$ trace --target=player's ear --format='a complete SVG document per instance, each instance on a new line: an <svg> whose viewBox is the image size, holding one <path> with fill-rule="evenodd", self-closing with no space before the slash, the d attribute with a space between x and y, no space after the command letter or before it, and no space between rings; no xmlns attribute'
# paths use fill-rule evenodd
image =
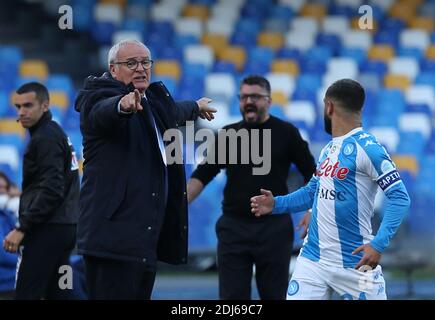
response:
<svg viewBox="0 0 435 320"><path fill-rule="evenodd" d="M328 99L326 99L325 104L326 112L325 112L327 116L331 117L333 115L334 111L334 104L332 100Z"/></svg>

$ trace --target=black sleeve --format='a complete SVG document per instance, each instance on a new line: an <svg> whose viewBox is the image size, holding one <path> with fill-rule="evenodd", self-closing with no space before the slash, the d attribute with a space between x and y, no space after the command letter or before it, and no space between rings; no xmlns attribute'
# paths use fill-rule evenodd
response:
<svg viewBox="0 0 435 320"><path fill-rule="evenodd" d="M118 112L118 105L123 95L119 95L113 97L101 99L91 106L91 108L88 114L88 120L90 124L97 132L101 133L105 133L110 132L123 126L133 113L129 114L122 114Z"/></svg>
<svg viewBox="0 0 435 320"><path fill-rule="evenodd" d="M298 170L304 178L304 182L307 183L312 177L315 172L316 168L316 164L314 158L311 153L309 149L308 144L301 136L299 130L295 127L291 128L292 131L289 137L291 137L290 150L289 154L291 155L291 162L295 164Z"/></svg>
<svg viewBox="0 0 435 320"><path fill-rule="evenodd" d="M33 141L36 152L36 160L41 178L38 182L38 188L30 205L26 213L22 214L19 219L20 225L20 230L26 231L30 229L33 225L42 223L51 217L64 200L65 176L65 151L62 142L57 138L53 136L39 137Z"/></svg>
<svg viewBox="0 0 435 320"><path fill-rule="evenodd" d="M175 103L176 105L176 116L177 122L179 126L184 126L186 122L186 121L191 120L193 121L197 119L200 112L199 111L199 107L196 101L180 101Z"/></svg>

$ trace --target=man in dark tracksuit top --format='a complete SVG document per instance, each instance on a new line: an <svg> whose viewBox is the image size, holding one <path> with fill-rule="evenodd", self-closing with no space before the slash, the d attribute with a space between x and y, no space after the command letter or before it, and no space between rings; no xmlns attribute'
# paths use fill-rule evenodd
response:
<svg viewBox="0 0 435 320"><path fill-rule="evenodd" d="M69 256L75 245L75 237L78 214L79 183L78 166L73 148L68 138L58 124L52 120L51 112L48 110L49 102L48 90L41 84L34 82L22 85L16 92L15 101L21 125L29 130L31 138L24 154L22 190L19 209L19 225L6 236L3 242L4 249L9 252L19 251L21 258L18 263L18 269L15 299L65 299L68 295L67 289L59 288L60 266L69 264Z"/></svg>
<svg viewBox="0 0 435 320"><path fill-rule="evenodd" d="M210 117L207 99L203 98L198 104L194 101L175 103L162 82L150 84L152 60L150 50L139 41L127 40L114 45L109 52L109 71L98 77L88 77L76 100L76 110L80 112L81 129L84 139L84 172L80 200L80 216L78 224L78 252L84 255L90 299L150 299L154 283L157 260L175 264L187 263L187 205L184 167L182 163L167 164L163 137L165 130L183 125L186 120L194 120L199 115Z"/></svg>
<svg viewBox="0 0 435 320"><path fill-rule="evenodd" d="M218 239L217 258L219 277L219 293L221 299L251 299L251 282L254 263L258 290L261 299L285 299L288 282L288 274L293 242L293 227L291 217L264 216L268 219L256 219L251 212L250 198L259 193L261 188L269 187L279 194L286 194L288 173L292 163L296 165L306 182L310 180L315 170L315 163L306 143L301 137L296 127L268 114L271 101L271 89L268 80L260 76L249 76L242 80L240 91L240 109L243 117L243 121L225 126L224 129L233 129L240 133L247 129L252 140L251 129L259 129L261 138L263 130L271 129L270 163L264 165L270 165L270 173L259 175L253 174L253 168L260 166L252 164L251 157L248 165L240 162L243 150L240 138L237 145L238 163L233 164L219 163L219 147L215 152L215 164L206 163L199 165L192 175L187 187L189 203L193 200L203 189L222 169L226 169L227 181L224 191L223 214L217 222L216 229ZM263 143L260 139L259 144L260 153L266 153ZM226 155L231 157L228 140L226 146ZM253 142L250 140L251 150Z"/></svg>

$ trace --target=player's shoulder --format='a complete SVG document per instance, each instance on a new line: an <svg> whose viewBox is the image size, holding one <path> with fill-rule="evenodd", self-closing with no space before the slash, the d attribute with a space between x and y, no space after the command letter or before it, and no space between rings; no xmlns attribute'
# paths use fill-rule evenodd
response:
<svg viewBox="0 0 435 320"><path fill-rule="evenodd" d="M364 130L362 130L355 133L351 136L354 141L363 149L367 152L379 152L384 153L385 149L382 145L374 135Z"/></svg>

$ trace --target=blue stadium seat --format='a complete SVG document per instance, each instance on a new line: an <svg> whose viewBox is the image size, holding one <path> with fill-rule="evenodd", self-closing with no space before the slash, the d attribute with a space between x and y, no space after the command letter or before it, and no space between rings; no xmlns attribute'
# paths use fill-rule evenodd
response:
<svg viewBox="0 0 435 320"><path fill-rule="evenodd" d="M175 60L182 61L183 59L183 53L181 49L173 47L169 45L162 47L159 51L159 53L158 58L164 60L164 59L169 60Z"/></svg>
<svg viewBox="0 0 435 320"><path fill-rule="evenodd" d="M380 25L378 29L381 30L390 31L388 32L398 33L403 30L406 26L405 22L403 20L396 18L390 18L392 17L385 19L380 21Z"/></svg>
<svg viewBox="0 0 435 320"><path fill-rule="evenodd" d="M338 35L333 34L319 33L316 37L316 41L317 45L326 47L330 49L330 50L334 55L341 51L341 41Z"/></svg>
<svg viewBox="0 0 435 320"><path fill-rule="evenodd" d="M301 59L301 53L298 49L283 47L276 52L276 58L279 59L290 59L295 60L299 63Z"/></svg>
<svg viewBox="0 0 435 320"><path fill-rule="evenodd" d="M246 35L246 37L251 37L254 36L255 38L260 31L260 24L258 20L257 19L249 18L242 18L238 20L236 24L235 29L237 33L241 33Z"/></svg>
<svg viewBox="0 0 435 320"><path fill-rule="evenodd" d="M433 59L422 59L420 63L420 70L422 70L425 72L431 72L431 73L435 72L435 60Z"/></svg>
<svg viewBox="0 0 435 320"><path fill-rule="evenodd" d="M286 118L286 116L283 111L282 107L281 107L278 105L276 105L272 104L269 109L269 113L274 116L283 120L287 119Z"/></svg>
<svg viewBox="0 0 435 320"><path fill-rule="evenodd" d="M397 154L413 154L419 159L423 153L425 147L426 141L422 133L418 132L405 132L407 133L400 132L400 141L397 150Z"/></svg>
<svg viewBox="0 0 435 320"><path fill-rule="evenodd" d="M355 9L350 6L336 4L332 3L329 7L328 14L334 16L345 16L349 18L355 15Z"/></svg>
<svg viewBox="0 0 435 320"><path fill-rule="evenodd" d="M296 91L300 91L304 92L307 91L311 92L316 93L319 88L321 87L322 83L322 78L320 74L316 73L302 73L296 80Z"/></svg>
<svg viewBox="0 0 435 320"><path fill-rule="evenodd" d="M269 18L277 18L282 19L287 21L291 20L294 16L294 12L291 7L282 5L276 5L272 7L269 12Z"/></svg>
<svg viewBox="0 0 435 320"><path fill-rule="evenodd" d="M423 84L430 85L435 88L435 71L431 72L427 71L421 71L416 77L414 82L416 83L414 84Z"/></svg>
<svg viewBox="0 0 435 320"><path fill-rule="evenodd" d="M73 7L73 24L74 30L81 32L86 31L90 31L93 25L94 25L93 14L93 4L90 2L82 1L82 3L74 4Z"/></svg>
<svg viewBox="0 0 435 320"><path fill-rule="evenodd" d="M264 64L270 66L272 62L274 57L274 50L268 47L261 47L259 46L254 48L248 52L248 65L249 63L256 64L254 63Z"/></svg>
<svg viewBox="0 0 435 320"><path fill-rule="evenodd" d="M232 35L230 39L230 44L244 47L247 52L256 46L257 36L257 35L252 33L246 34L245 34L237 29L236 29L234 33Z"/></svg>
<svg viewBox="0 0 435 320"><path fill-rule="evenodd" d="M307 50L304 57L305 61L317 62L324 63L326 64L329 59L333 56L333 52L332 51L329 47L325 46L322 46L318 45L320 46L315 46Z"/></svg>
<svg viewBox="0 0 435 320"><path fill-rule="evenodd" d="M240 13L242 18L255 19L260 21L264 19L269 13L270 4L264 2L262 3L259 1L249 1L249 3L247 2L241 9Z"/></svg>
<svg viewBox="0 0 435 320"><path fill-rule="evenodd" d="M0 48L0 63L5 63L18 65L21 61L23 58L23 56L20 48L15 46L7 46L1 45Z"/></svg>
<svg viewBox="0 0 435 320"><path fill-rule="evenodd" d="M347 57L351 58L356 61L359 67L367 60L367 55L365 50L361 48L357 48L351 47L353 48L347 47L342 47L340 50L338 55L342 57Z"/></svg>
<svg viewBox="0 0 435 320"><path fill-rule="evenodd" d="M95 22L91 27L91 34L94 39L100 44L105 45L111 45L112 43L112 37L117 28L115 24L111 22L107 22L103 21L104 22Z"/></svg>
<svg viewBox="0 0 435 320"><path fill-rule="evenodd" d="M4 91L0 90L0 118L1 118L7 114L9 107L9 96L6 91Z"/></svg>
<svg viewBox="0 0 435 320"><path fill-rule="evenodd" d="M397 48L399 44L399 34L400 33L389 30L383 30L381 29L380 31L376 32L373 39L375 44L381 44L390 45L394 48Z"/></svg>
<svg viewBox="0 0 435 320"><path fill-rule="evenodd" d="M71 79L68 75L64 74L50 74L46 80L45 84L48 90L51 91L64 91L68 94L72 93L74 89L74 87Z"/></svg>
<svg viewBox="0 0 435 320"><path fill-rule="evenodd" d="M430 117L432 116L432 112L429 105L422 103L420 104L407 104L405 110L407 112L412 112L423 113L427 115Z"/></svg>
<svg viewBox="0 0 435 320"><path fill-rule="evenodd" d="M217 72L234 73L232 74L237 73L237 70L236 65L228 61L217 61L214 65L212 71L213 72Z"/></svg>
<svg viewBox="0 0 435 320"><path fill-rule="evenodd" d="M417 61L421 61L421 60L424 56L424 52L420 49L419 48L403 47L399 47L396 52L396 56L406 57L410 57L416 59Z"/></svg>
<svg viewBox="0 0 435 320"><path fill-rule="evenodd" d="M186 46L190 45L194 45L199 44L199 39L195 36L191 34L185 35L179 34L175 34L173 38L173 47L176 49L183 51Z"/></svg>
<svg viewBox="0 0 435 320"><path fill-rule="evenodd" d="M388 68L385 62L381 61L370 60L366 60L362 65L360 69L361 72L369 72L376 73L379 77L383 78L386 73L388 69Z"/></svg>
<svg viewBox="0 0 435 320"><path fill-rule="evenodd" d="M146 22L141 19L137 18L125 18L123 21L120 29L125 30L132 31L136 31L140 33L144 36L148 33L147 32L148 26Z"/></svg>

